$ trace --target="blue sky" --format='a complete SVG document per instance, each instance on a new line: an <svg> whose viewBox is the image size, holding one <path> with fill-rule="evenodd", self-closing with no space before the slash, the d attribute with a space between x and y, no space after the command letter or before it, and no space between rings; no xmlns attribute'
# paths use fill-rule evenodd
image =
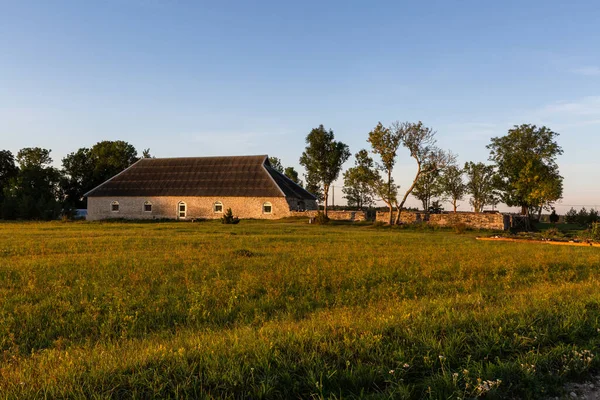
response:
<svg viewBox="0 0 600 400"><path fill-rule="evenodd" d="M57 165L66 154L101 140L125 140L160 157L249 154L267 154L280 157L286 165L297 166L307 132L321 123L335 131L336 137L349 145L353 153L366 146L367 133L380 121L421 121L437 130L440 145L458 154L460 161L486 161L489 137L503 135L513 124L530 123L543 124L560 133L559 142L566 152L558 161L565 180L564 205L600 205L600 5L595 1L552 1L308 2L210 2L171 0L142 0L50 1L0 0L0 147L16 152L23 147L37 146L50 148ZM401 153L395 178L406 188L415 168L406 153Z"/></svg>

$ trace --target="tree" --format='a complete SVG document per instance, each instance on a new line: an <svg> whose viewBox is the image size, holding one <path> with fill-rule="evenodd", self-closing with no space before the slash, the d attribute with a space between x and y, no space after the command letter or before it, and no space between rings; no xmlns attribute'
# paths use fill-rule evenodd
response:
<svg viewBox="0 0 600 400"><path fill-rule="evenodd" d="M393 218L393 205L396 201L396 197L391 194L397 194L398 187L393 184L392 174L396 161L397 152L403 139L398 131L393 131L389 128L384 127L380 121L370 133L367 141L371 144L372 152L380 156L380 162L379 169L386 175L387 179L384 183L387 187L387 193L383 192L384 187L381 180L375 181L374 190L383 201L388 205L389 211L389 223L392 224Z"/></svg>
<svg viewBox="0 0 600 400"><path fill-rule="evenodd" d="M278 157L269 157L269 163L273 169L284 175L298 185L303 187L303 182L299 179L299 175L297 171L292 167L284 167L281 161Z"/></svg>
<svg viewBox="0 0 600 400"><path fill-rule="evenodd" d="M374 161L369 155L367 150L361 149L355 156L355 166L349 169L343 174L344 180L344 187L342 190L349 206L354 206L361 209L365 206L370 206L374 203L373 198L373 184L379 177L375 169Z"/></svg>
<svg viewBox="0 0 600 400"><path fill-rule="evenodd" d="M150 150L150 148L146 148L148 149L144 149L142 153L142 158L155 158L151 155Z"/></svg>
<svg viewBox="0 0 600 400"><path fill-rule="evenodd" d="M283 173L287 177L295 183L302 187L303 187L303 182L299 179L299 175L297 171L292 167L286 167Z"/></svg>
<svg viewBox="0 0 600 400"><path fill-rule="evenodd" d="M8 186L10 181L16 177L19 170L15 164L15 160L13 155L10 151L6 150L1 150L0 153L0 205L4 199L4 191Z"/></svg>
<svg viewBox="0 0 600 400"><path fill-rule="evenodd" d="M284 168L282 164L280 159L277 157L269 157L269 162L272 168L279 172L283 174L284 172Z"/></svg>
<svg viewBox="0 0 600 400"><path fill-rule="evenodd" d="M562 197L562 176L558 173L557 157L563 153L562 148L556 142L557 133L544 126L540 127L528 124L525 124L511 128L506 136L491 138L491 144L486 147L490 150L490 160L495 163L498 175L497 181L502 201L509 206L519 206L523 215L529 216L532 207L547 207Z"/></svg>
<svg viewBox="0 0 600 400"><path fill-rule="evenodd" d="M329 188L332 182L337 179L341 170L343 164L350 156L350 152L348 146L341 142L336 141L332 130L327 131L321 124L319 127L314 129L307 135L306 140L307 145L300 159L300 164L307 170L307 183L310 177L311 183L322 187L324 196L324 213L327 217L327 205Z"/></svg>
<svg viewBox="0 0 600 400"><path fill-rule="evenodd" d="M480 162L478 163L469 162L465 163L464 170L467 177L467 182L466 187L467 193L471 194L470 203L476 213L482 212L485 206L491 204L496 204L497 202L495 187L495 180L496 182L494 167L490 165L486 165Z"/></svg>
<svg viewBox="0 0 600 400"><path fill-rule="evenodd" d="M38 219L54 219L60 214L61 208L58 199L58 184L60 177L60 172L51 166L52 160L49 149L36 148L22 148L17 154L16 159L19 164L19 171L10 181L5 191L5 201L3 207L3 218Z"/></svg>
<svg viewBox="0 0 600 400"><path fill-rule="evenodd" d="M417 162L417 171L412 183L397 206L396 224L400 224L400 215L408 197L411 194L420 178L429 174L435 173L444 169L455 162L455 156L448 152L443 151L436 146L435 131L428 127L425 127L421 121L415 123L403 122L405 123L395 122L392 126L393 135L399 138L403 146L409 150L411 157Z"/></svg>
<svg viewBox="0 0 600 400"><path fill-rule="evenodd" d="M134 146L124 141L103 141L95 144L91 149L81 148L75 152L67 155L62 161L64 175L60 185L65 197L65 203L72 207L81 208L85 207L86 202L82 195L94 188L138 161L137 152ZM149 155L149 149L147 149L146 155Z"/></svg>
<svg viewBox="0 0 600 400"><path fill-rule="evenodd" d="M321 184L315 176L309 172L305 173L306 181L306 190L315 196L319 202L323 202L324 198L323 190Z"/></svg>
<svg viewBox="0 0 600 400"><path fill-rule="evenodd" d="M63 194L65 205L70 208L86 208L86 203L83 194L97 185L90 186L97 182L94 179L94 169L93 160L91 156L91 150L87 148L80 148L79 150L66 156L62 161L63 168L62 171L63 174L60 183L61 190Z"/></svg>
<svg viewBox="0 0 600 400"><path fill-rule="evenodd" d="M454 213L457 213L457 202L463 199L467 190L463 178L464 171L455 165L448 166L440 177L440 183L443 193L448 196L452 203Z"/></svg>
<svg viewBox="0 0 600 400"><path fill-rule="evenodd" d="M423 210L427 213L430 208L433 199L443 195L444 191L440 179L440 172L436 170L431 173L421 175L417 180L412 192L412 195L422 203ZM431 167L426 166L426 170Z"/></svg>
<svg viewBox="0 0 600 400"><path fill-rule="evenodd" d="M375 197L379 200L383 201L387 205L389 210L393 210L394 204L396 203L398 194L399 186L395 184L393 176L390 181L385 180L379 175L379 171L374 171L377 177L372 184L372 188L371 189ZM390 211L390 219L393 223L392 214Z"/></svg>

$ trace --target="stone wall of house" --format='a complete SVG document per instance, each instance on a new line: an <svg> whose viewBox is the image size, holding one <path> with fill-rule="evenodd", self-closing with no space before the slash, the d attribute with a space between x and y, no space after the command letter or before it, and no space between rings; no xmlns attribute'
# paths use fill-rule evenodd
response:
<svg viewBox="0 0 600 400"><path fill-rule="evenodd" d="M170 197L88 197L88 211L87 220L97 220L114 218L137 219L179 219L178 204L183 201L186 205L186 219L216 219L221 218L226 209L231 208L234 216L244 219L250 218L259 219L277 219L287 217L291 215L290 205L285 197L199 197L174 196ZM263 213L263 206L266 202L271 204L271 213ZM222 212L215 212L214 204L221 201L222 207ZM117 200L120 209L113 212L111 204ZM152 212L145 211L144 206L147 201L152 205ZM306 206L316 208L316 202L306 201Z"/></svg>
<svg viewBox="0 0 600 400"><path fill-rule="evenodd" d="M366 220L366 213L362 211L355 211L333 210L328 210L328 217L332 220L352 221L357 222ZM300 211L292 212L290 216L301 217L314 217L318 214L318 210L309 210L305 211Z"/></svg>
<svg viewBox="0 0 600 400"><path fill-rule="evenodd" d="M401 214L401 223L408 223L426 222L433 225L450 227L459 224L464 224L468 227L476 229L507 230L511 227L505 215L498 213L476 213L462 212L456 213L428 214L423 212L403 211ZM377 212L376 221L388 223L389 219L389 212Z"/></svg>

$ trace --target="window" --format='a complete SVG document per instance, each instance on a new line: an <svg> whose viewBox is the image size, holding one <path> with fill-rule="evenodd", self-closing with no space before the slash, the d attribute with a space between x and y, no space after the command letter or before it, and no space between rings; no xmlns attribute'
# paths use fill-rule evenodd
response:
<svg viewBox="0 0 600 400"><path fill-rule="evenodd" d="M270 202L267 202L263 204L263 213L266 214L271 214L272 212L272 206Z"/></svg>
<svg viewBox="0 0 600 400"><path fill-rule="evenodd" d="M151 202L147 201L144 204L144 209L143 207L144 212L152 212L152 206Z"/></svg>
<svg viewBox="0 0 600 400"><path fill-rule="evenodd" d="M118 201L113 201L111 204L111 211L114 212L118 212L119 210L119 205Z"/></svg>
<svg viewBox="0 0 600 400"><path fill-rule="evenodd" d="M178 205L178 217L181 218L186 218L187 211L187 207L185 202L180 202Z"/></svg>
<svg viewBox="0 0 600 400"><path fill-rule="evenodd" d="M214 213L222 213L223 211L223 207L222 202L218 201L214 203Z"/></svg>

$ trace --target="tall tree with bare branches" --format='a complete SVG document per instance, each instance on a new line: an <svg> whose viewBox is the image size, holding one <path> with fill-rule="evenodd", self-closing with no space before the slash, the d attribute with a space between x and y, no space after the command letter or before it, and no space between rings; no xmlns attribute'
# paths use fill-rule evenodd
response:
<svg viewBox="0 0 600 400"><path fill-rule="evenodd" d="M422 176L443 170L448 166L455 162L456 157L450 153L442 150L436 146L436 131L429 127L424 126L422 122L420 121L416 123L404 122L396 122L392 124L391 129L393 136L399 138L402 145L409 150L411 157L417 162L417 171L415 176L411 185L405 193L401 201L396 205L397 211L395 223L399 224L402 210L408 197L414 189L417 182Z"/></svg>

